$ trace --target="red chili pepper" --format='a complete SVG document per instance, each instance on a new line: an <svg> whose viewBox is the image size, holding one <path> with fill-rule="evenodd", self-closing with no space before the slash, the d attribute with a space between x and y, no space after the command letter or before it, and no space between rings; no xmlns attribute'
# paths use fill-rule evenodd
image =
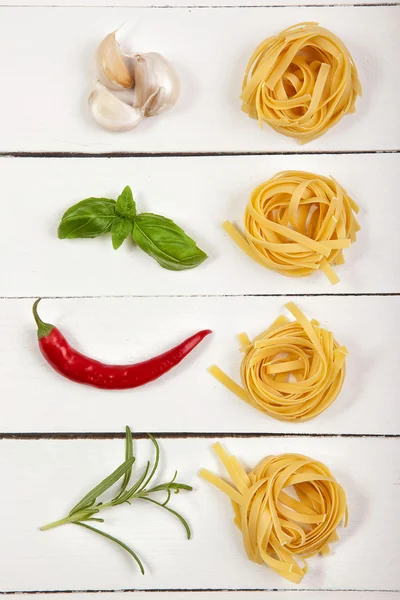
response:
<svg viewBox="0 0 400 600"><path fill-rule="evenodd" d="M151 359L139 363L127 365L113 365L105 364L81 354L72 347L63 335L55 326L43 322L38 315L37 308L40 298L33 304L33 314L38 327L38 337L40 350L48 363L59 373L73 381L104 389L125 389L139 387L158 378L178 364L209 334L212 330L203 330L190 337L177 346Z"/></svg>

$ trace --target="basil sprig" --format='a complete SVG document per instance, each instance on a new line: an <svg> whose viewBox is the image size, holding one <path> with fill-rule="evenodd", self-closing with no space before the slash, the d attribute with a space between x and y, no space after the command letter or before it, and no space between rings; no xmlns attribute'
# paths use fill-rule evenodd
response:
<svg viewBox="0 0 400 600"><path fill-rule="evenodd" d="M151 213L145 213L137 214L136 206L130 186L126 186L116 201L111 199L103 198L88 198L74 205L65 212L58 228L58 237L62 239L85 238L94 238L107 233L111 233L113 247L117 250L127 238L131 235L137 246L153 258L164 268L176 271L190 269L196 267L206 260L207 256L183 230L171 220L162 216Z"/></svg>

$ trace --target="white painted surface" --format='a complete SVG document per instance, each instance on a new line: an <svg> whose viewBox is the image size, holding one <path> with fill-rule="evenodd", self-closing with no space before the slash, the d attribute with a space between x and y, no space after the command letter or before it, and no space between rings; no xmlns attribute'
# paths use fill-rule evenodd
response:
<svg viewBox="0 0 400 600"><path fill-rule="evenodd" d="M0 404L0 432L122 431L127 422L137 431L314 433L337 434L398 434L400 415L397 393L399 306L398 297L341 297L336 294L399 292L400 288L400 247L398 227L399 154L135 159L0 159L3 225L0 240ZM14 0L0 3L0 41L3 88L0 103L0 152L280 152L399 149L400 124L399 83L393 71L400 58L400 7L299 7L294 5L328 4L319 0L251 0L252 8L221 8L250 3L239 0L96 0L92 3L76 0L24 0L21 8ZM226 439L223 444L251 467L265 454L292 451L308 454L328 464L348 493L351 519L331 557L311 559L309 572L299 588L245 559L239 534L232 523L229 501L195 476L201 465L222 473L211 451L212 438L161 440L165 478L178 468L182 480L194 484L196 491L173 500L193 526L194 540L186 542L180 524L150 505L119 508L108 515L105 529L133 545L145 562L148 575L141 577L128 557L105 540L72 526L42 534L36 527L67 512L73 503L123 459L122 440L0 440L0 531L0 592L47 590L107 590L101 597L124 600L128 595L114 590L241 589L237 592L135 592L134 600L262 600L266 591L246 593L245 589L266 589L270 599L307 597L313 600L377 600L399 597L399 499L398 438L276 437L268 439ZM291 24L315 19L343 38L357 63L365 92L353 114L323 137L305 147L256 124L240 111L239 91L244 68L257 42ZM336 177L361 206L359 240L346 254L347 264L337 269L342 282L334 288L322 277L290 280L254 265L223 233L220 224L227 218L240 223L252 187L283 169L302 169ZM310 294L334 293L334 297L292 297L309 316L318 318L350 351L345 387L333 406L316 420L297 426L274 421L243 404L205 372L214 361L238 381L240 358L235 334L243 330L254 336L283 311L287 297L258 298L248 294ZM160 51L170 58L182 78L183 95L178 107L128 134L114 135L101 131L92 122L85 103L94 75L94 54L101 37L125 21L132 24L133 49ZM140 209L172 216L211 256L201 268L181 274L165 271L128 244L115 253L109 239L58 241L56 227L66 207L90 195L116 197L125 184L131 184ZM78 349L109 362L137 361L161 352L202 327L211 327L215 331L185 362L161 380L138 390L111 393L73 384L54 373L39 354L31 313L32 296L78 296L42 302L42 317L59 325ZM98 593L34 594L38 600L98 600ZM138 441L139 465L147 458L148 442ZM371 4L375 0L331 0L329 4ZM79 298L80 296L137 296L124 298ZM24 600L26 594L4 596ZM266 8L269 3L287 7Z"/></svg>
<svg viewBox="0 0 400 600"><path fill-rule="evenodd" d="M163 477L168 478L178 468L180 480L193 484L195 491L174 498L172 505L186 516L192 526L193 540L186 541L181 524L170 515L146 503L112 509L106 517L105 530L132 545L143 559L148 573L142 577L128 555L87 531L70 526L40 533L38 526L63 516L88 489L117 466L124 456L123 440L103 441L2 441L0 457L1 481L13 481L11 491L3 496L0 547L2 557L1 590L74 590L138 588L143 589L199 588L238 589L394 589L399 587L398 555L400 527L398 506L400 501L399 469L393 460L399 443L392 439L330 439L274 439L224 439L225 447L248 467L252 467L267 454L297 452L312 456L328 465L347 493L350 513L349 527L338 531L340 538L330 557L309 559L309 572L299 586L289 583L270 570L249 562L244 553L240 536L232 521L230 500L196 476L201 466L223 474L211 450L212 439L162 440ZM136 443L139 465L147 460L151 445L145 440Z"/></svg>
<svg viewBox="0 0 400 600"><path fill-rule="evenodd" d="M13 258L0 263L0 296L58 296L219 294L328 293L395 292L400 290L400 237L398 233L398 191L400 187L400 154L378 155L213 157L125 159L0 159L3 209L7 224L0 238L0 255ZM321 271L308 278L288 278L258 265L240 250L223 231L222 224L228 218L241 226L245 207L254 187L284 169L301 169L335 177L360 205L359 220L362 228L356 243L345 251L346 264L337 268L341 282L333 287ZM64 211L74 203L91 196L116 197L127 183L131 185L139 211L157 212L173 219L185 229L211 257L198 268L183 272L172 272L164 269L128 241L115 253L109 235L93 240L57 240L57 227Z"/></svg>
<svg viewBox="0 0 400 600"><path fill-rule="evenodd" d="M220 298L158 298L45 300L40 306L41 318L58 326L77 349L97 359L112 363L136 362L161 353L198 330L209 327L215 332L203 341L182 363L157 381L134 390L106 391L76 384L59 376L46 363L37 347L36 328L31 315L32 300L1 301L0 338L4 349L1 359L3 373L0 382L0 430L9 432L24 431L46 432L57 431L121 431L128 420L139 431L338 433L398 433L400 429L400 414L397 385L398 361L399 303L397 297L364 297L292 298L309 317L319 319L350 352L346 380L340 396L325 413L307 423L293 424L277 421L250 407L216 381L206 370L215 362L238 382L241 358L236 334L245 331L253 338L268 327L276 317L285 312L285 298Z"/></svg>
<svg viewBox="0 0 400 600"><path fill-rule="evenodd" d="M296 141L285 137L266 127L262 130L240 110L239 97L244 70L251 53L260 41L299 21L319 21L339 36L348 46L359 69L365 95L357 103L357 113L347 117L323 137L307 145L308 150L334 150L391 149L399 147L400 106L399 102L400 82L394 75L394 66L400 62L400 7L321 7L201 9L58 8L44 7L28 8L0 7L0 54L9 58L2 63L2 79L7 85L2 95L0 117L0 151L160 152L193 151L257 151L302 150ZM126 21L132 24L131 42L132 50L162 52L175 66L182 80L182 98L175 108L155 119L149 119L132 133L114 134L103 131L91 120L87 105L87 99L94 77L95 51L102 37Z"/></svg>

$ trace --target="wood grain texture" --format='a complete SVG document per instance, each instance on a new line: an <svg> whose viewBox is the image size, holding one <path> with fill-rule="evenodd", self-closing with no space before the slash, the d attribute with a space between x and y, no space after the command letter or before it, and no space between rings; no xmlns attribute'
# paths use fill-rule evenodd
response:
<svg viewBox="0 0 400 600"><path fill-rule="evenodd" d="M398 363L396 350L399 327L398 297L364 297L292 298L310 318L316 318L348 347L347 374L343 390L333 405L313 421L297 424L279 422L248 406L216 381L206 370L215 362L238 382L241 358L237 334L245 330L253 338L267 328L280 314L285 313L285 298L135 298L50 300L41 302L40 311L44 320L58 325L73 345L82 352L109 363L135 362L159 354L200 329L211 328L214 333L205 340L177 367L155 382L134 390L104 391L70 382L54 372L41 355L37 346L36 329L31 313L32 300L9 300L0 302L0 338L2 342L2 377L0 381L0 432L124 431L125 423L133 418L136 431L185 432L344 433L400 434L400 413L396 386Z"/></svg>
<svg viewBox="0 0 400 600"><path fill-rule="evenodd" d="M196 491L174 497L172 505L190 521L194 538L187 542L182 525L170 515L146 503L116 508L105 517L104 529L134 547L143 559L148 574L142 577L129 557L106 541L78 527L66 526L47 532L39 532L38 526L63 516L84 493L117 466L124 457L123 440L103 441L0 441L0 475L2 481L12 481L12 487L2 498L0 552L2 559L0 591L22 590L181 589L353 589L390 590L399 588L398 554L399 544L399 468L393 459L399 449L399 441L391 439L360 440L349 439L335 440L328 444L322 439L276 439L223 440L224 446L250 469L266 455L293 452L305 454L326 463L346 490L350 512L349 528L339 528L340 541L333 545L331 557L309 559L309 572L299 586L289 583L273 572L248 561L244 552L240 535L232 521L232 509L228 499L196 476L200 466L224 474L211 449L212 440L163 440L161 478L169 478L177 468L180 480L193 485ZM151 451L151 444L143 440L136 443L138 473ZM135 413L131 414L131 422L135 421Z"/></svg>
<svg viewBox="0 0 400 600"><path fill-rule="evenodd" d="M0 261L0 297L25 296L174 295L376 293L400 291L400 238L398 234L398 204L396 200L400 186L400 154L347 156L280 156L105 159L0 159L3 216L7 223L0 239L0 254L10 259ZM359 220L362 228L356 243L345 251L346 264L337 268L341 282L333 287L321 271L307 278L288 278L258 265L240 250L223 231L222 224L228 218L241 227L245 207L254 187L280 171L285 169L305 170L335 177L360 206ZM198 268L183 272L169 272L127 241L116 253L112 248L110 236L89 240L57 240L57 227L63 213L68 207L86 197L95 196L116 198L126 184L131 185L140 212L154 212L175 219L210 257Z"/></svg>
<svg viewBox="0 0 400 600"><path fill-rule="evenodd" d="M239 97L244 70L251 53L261 40L297 22L318 21L332 30L347 44L360 72L365 95L357 102L357 113L347 117L327 134L306 146L307 150L332 150L395 149L399 147L398 131L400 122L399 81L393 74L393 66L400 62L400 7L324 7L200 9L102 8L0 7L0 53L13 58L3 63L2 76L7 83L7 91L2 98L0 151L164 152L237 151L303 151L304 147L266 127L262 130L240 110ZM149 119L132 133L114 134L102 130L92 121L86 102L94 79L95 51L102 38L127 20L131 24L130 49L137 51L157 51L168 57L177 69L182 82L182 96L178 106L156 119ZM19 93L22 80L27 93Z"/></svg>

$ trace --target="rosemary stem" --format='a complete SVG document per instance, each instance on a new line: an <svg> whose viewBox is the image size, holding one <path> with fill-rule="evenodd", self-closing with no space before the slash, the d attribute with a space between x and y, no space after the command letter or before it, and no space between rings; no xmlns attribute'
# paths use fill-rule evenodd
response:
<svg viewBox="0 0 400 600"><path fill-rule="evenodd" d="M64 518L40 527L40 531L45 531L67 524L71 523L75 523L81 520L86 520L85 517L87 518L87 510L91 509L82 509L82 511L77 512ZM98 512L104 509L114 507L113 501L109 501L100 505L98 508ZM131 500L137 497L142 497L143 493L139 493L134 495ZM98 514L97 512L93 514Z"/></svg>
<svg viewBox="0 0 400 600"><path fill-rule="evenodd" d="M48 524L41 527L40 528L41 531L44 531L52 529L62 525L70 523L74 521L75 517L70 516L72 517L67 517L53 522Z"/></svg>

